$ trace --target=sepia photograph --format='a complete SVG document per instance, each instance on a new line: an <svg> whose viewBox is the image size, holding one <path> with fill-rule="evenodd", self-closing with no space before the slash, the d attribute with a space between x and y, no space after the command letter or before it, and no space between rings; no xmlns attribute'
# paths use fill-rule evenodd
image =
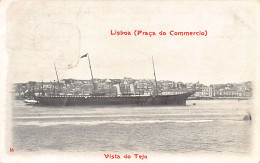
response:
<svg viewBox="0 0 260 163"><path fill-rule="evenodd" d="M131 162L249 162L256 163L260 162L259 141L259 49L257 45L259 28L259 1L230 1L122 1L56 0L52 1L36 0L5 0L0 2L1 8L1 114L1 151L0 162L6 163L13 162Z"/></svg>

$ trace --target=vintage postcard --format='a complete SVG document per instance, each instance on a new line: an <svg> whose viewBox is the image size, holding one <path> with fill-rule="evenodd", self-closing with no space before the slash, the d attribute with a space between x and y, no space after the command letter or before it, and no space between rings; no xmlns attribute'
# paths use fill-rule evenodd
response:
<svg viewBox="0 0 260 163"><path fill-rule="evenodd" d="M1 0L1 52L1 96L0 100L1 112L1 152L0 163L19 162L165 162L260 162L259 126L259 11L259 1L244 0L236 1L133 1L45 0Z"/></svg>

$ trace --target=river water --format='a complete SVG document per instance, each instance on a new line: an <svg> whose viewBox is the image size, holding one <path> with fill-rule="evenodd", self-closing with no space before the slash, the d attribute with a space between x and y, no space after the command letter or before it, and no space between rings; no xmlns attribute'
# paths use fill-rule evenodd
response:
<svg viewBox="0 0 260 163"><path fill-rule="evenodd" d="M14 101L12 115L13 113L13 147L16 151L28 152L41 151L76 152L146 152L167 153L208 152L213 153L220 152L243 153L249 153L251 145L251 135L252 125L250 121L243 121L243 118L251 108L250 100L239 101L235 100L199 100L197 101L187 101L187 106L118 106L100 107L96 106L60 107L32 106L25 105L23 101Z"/></svg>

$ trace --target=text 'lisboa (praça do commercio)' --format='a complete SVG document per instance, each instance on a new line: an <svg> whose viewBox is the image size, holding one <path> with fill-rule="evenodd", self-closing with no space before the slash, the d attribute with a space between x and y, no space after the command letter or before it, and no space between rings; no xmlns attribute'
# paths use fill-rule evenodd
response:
<svg viewBox="0 0 260 163"><path fill-rule="evenodd" d="M110 30L110 35L117 36L146 36L150 37L159 36L167 36L165 35L172 36L196 36L207 36L208 34L207 30L191 31L179 31L171 30L167 32L163 31L156 32L152 31L148 31L138 30L131 31L115 30Z"/></svg>

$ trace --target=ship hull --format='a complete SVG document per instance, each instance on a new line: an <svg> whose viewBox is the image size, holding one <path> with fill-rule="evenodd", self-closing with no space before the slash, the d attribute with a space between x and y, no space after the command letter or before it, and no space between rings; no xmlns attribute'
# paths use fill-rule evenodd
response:
<svg viewBox="0 0 260 163"><path fill-rule="evenodd" d="M86 96L44 96L36 97L36 99L40 105L48 105L69 106L90 105L186 105L186 101L188 97L190 97L193 93L194 92L190 92L186 93L177 95L169 95L147 96L128 96L108 97Z"/></svg>

